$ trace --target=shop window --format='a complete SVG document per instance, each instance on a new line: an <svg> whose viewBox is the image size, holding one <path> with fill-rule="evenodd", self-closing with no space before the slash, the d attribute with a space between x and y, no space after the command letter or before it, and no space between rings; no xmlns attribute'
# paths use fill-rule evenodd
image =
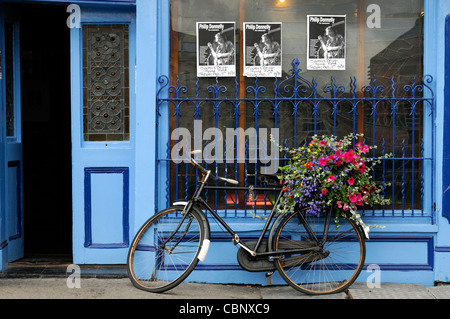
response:
<svg viewBox="0 0 450 319"><path fill-rule="evenodd" d="M129 141L129 84L128 25L117 24L113 25L83 25L83 117L84 141Z"/></svg>
<svg viewBox="0 0 450 319"><path fill-rule="evenodd" d="M395 158L376 172L374 178L393 184L385 189L386 195L394 203L389 207L383 208L395 215L399 209L403 214L406 209L423 213L423 166L422 155L425 147L423 139L424 105L410 99L414 93L416 99L423 93L409 89L422 82L423 72L423 0L377 0L373 1L355 0L242 0L238 1L218 0L171 0L171 18L170 85L184 85L187 89L186 98L211 97L210 101L186 103L170 103L170 131L183 127L194 133L196 129L193 119L201 121L203 131L210 127L216 127L223 131L227 128L278 128L280 141L286 146L293 147L315 134L322 134L342 136L352 133L363 133L366 144L377 146L375 156L392 152ZM274 78L246 76L244 61L251 59L242 52L246 52L243 24L252 22L269 23L281 23L281 74L275 81L279 83L292 75L293 61L298 58L301 77L312 81L305 84L305 94L314 87L321 97L330 97L329 101L315 105L310 101L295 103L284 101L277 105L275 115L273 103L252 101L255 92L245 91L250 86L265 87L258 92L260 97L274 97ZM224 76L198 77L199 59L198 22L223 24L234 23L234 34L228 34L227 41L234 41L236 76ZM318 36L307 16L335 18L334 30L342 35L344 64L334 68L314 65L314 54L320 55ZM259 170L259 165L231 165L222 163L215 166L216 173L239 179L243 186L253 183ZM187 193L187 177L196 175L172 164L170 178L171 199L184 199ZM242 101L237 112L234 103L213 103L214 92L207 89L214 86L227 88L219 93L222 97L238 98ZM221 206L236 201L229 194L221 193L214 198ZM380 100L371 102L373 94L399 98L394 103ZM191 140L190 148L206 148L208 141ZM355 107L347 101L354 93L363 100ZM331 100L334 93L332 87L336 89L338 102L334 104ZM246 152L246 157L254 151L250 146ZM262 205L270 204L266 195ZM170 147L179 141L172 140ZM340 90L338 86L344 86L346 90Z"/></svg>

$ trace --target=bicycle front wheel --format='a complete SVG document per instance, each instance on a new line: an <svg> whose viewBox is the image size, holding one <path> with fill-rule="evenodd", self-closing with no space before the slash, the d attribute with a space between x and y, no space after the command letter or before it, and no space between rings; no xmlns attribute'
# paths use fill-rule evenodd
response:
<svg viewBox="0 0 450 319"><path fill-rule="evenodd" d="M173 288L183 281L192 271L198 263L198 256L202 246L205 235L205 228L199 213L192 209L184 217L183 212L183 207L175 206L166 209L158 213L147 221L141 228L136 235L129 250L127 261L127 268L129 277L135 287L150 292L163 292Z"/></svg>
<svg viewBox="0 0 450 319"><path fill-rule="evenodd" d="M306 253L285 255L275 260L275 266L285 281L292 287L304 293L314 295L337 293L345 290L355 281L363 268L366 250L364 237L359 227L347 216L340 218L340 225L335 225L332 215L328 228L324 226L326 219L300 211L286 216L280 223L275 233L273 241L273 247L274 251L290 249L306 249ZM327 240L323 241L325 229Z"/></svg>

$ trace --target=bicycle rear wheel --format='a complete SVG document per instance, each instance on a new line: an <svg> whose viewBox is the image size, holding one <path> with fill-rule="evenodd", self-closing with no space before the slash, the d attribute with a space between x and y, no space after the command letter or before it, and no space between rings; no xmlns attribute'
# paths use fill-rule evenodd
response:
<svg viewBox="0 0 450 319"><path fill-rule="evenodd" d="M335 226L332 215L326 240L322 245L325 218L320 218L311 214L300 211L286 216L280 223L273 238L273 247L274 251L301 248L312 249L307 254L285 255L275 260L275 266L285 281L292 287L304 293L314 295L336 293L344 291L356 280L364 265L366 249L364 237L360 229L348 216L340 219L339 228Z"/></svg>
<svg viewBox="0 0 450 319"><path fill-rule="evenodd" d="M183 207L175 206L166 209L158 213L147 221L137 233L130 247L127 260L127 268L129 277L134 286L140 289L151 292L163 292L173 288L183 281L192 271L198 263L198 256L205 238L205 228L201 217L199 213L192 209L184 218L183 213Z"/></svg>

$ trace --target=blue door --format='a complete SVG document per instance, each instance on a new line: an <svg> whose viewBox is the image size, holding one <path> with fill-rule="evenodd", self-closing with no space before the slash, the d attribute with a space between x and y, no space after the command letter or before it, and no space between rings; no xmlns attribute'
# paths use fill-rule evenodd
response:
<svg viewBox="0 0 450 319"><path fill-rule="evenodd" d="M7 263L23 257L24 251L23 220L23 213L22 152L21 119L21 101L20 90L21 84L20 73L19 22L15 20L12 13L2 9L3 13L0 17L0 32L1 70L0 75L1 99L0 103L2 116L1 133L2 158L1 176L2 203L1 211L0 248L2 252L3 269Z"/></svg>
<svg viewBox="0 0 450 319"><path fill-rule="evenodd" d="M134 93L135 7L117 9L79 6L81 25L71 28L71 100L72 150L73 226L73 262L77 264L118 264L125 263L130 237L130 214L133 210L133 194L130 189L134 183Z"/></svg>

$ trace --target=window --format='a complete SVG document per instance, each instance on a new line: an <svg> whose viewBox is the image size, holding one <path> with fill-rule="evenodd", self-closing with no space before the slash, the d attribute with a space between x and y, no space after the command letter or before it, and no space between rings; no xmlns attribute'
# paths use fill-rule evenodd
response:
<svg viewBox="0 0 450 319"><path fill-rule="evenodd" d="M422 206L424 174L422 169L424 145L423 137L424 103L414 99L421 97L422 91L413 89L421 82L423 75L423 0L403 0L399 1L381 0L374 1L354 0L320 1L314 0L246 0L236 1L216 0L171 0L171 85L184 85L188 91L185 95L191 101L170 103L170 131L182 127L192 132L198 129L197 123L201 123L202 130L212 127L218 128L225 132L225 128L279 128L279 142L292 148L314 134L333 134L341 136L353 133L363 133L366 144L377 146L375 156L393 152L393 159L385 162L373 177L382 182L392 182L391 186L385 188L386 196L392 199L393 205L383 208L383 216L387 210L396 216L399 211L411 210L413 215L424 210ZM196 22L212 22L219 21L236 22L236 77L197 78L196 41ZM282 75L279 79L246 77L243 73L243 32L242 27L244 22L282 22ZM308 33L308 15L345 16L345 68L337 70L307 70L308 46L312 33ZM250 86L257 90L258 98L274 98L274 87L292 75L293 61L299 59L300 80L308 79L298 94L308 96L314 89L321 101L316 104L313 99L299 102L283 101L276 105L269 101L257 101L254 90L245 90ZM215 163L217 172L239 180L243 185L253 183L258 173L259 165ZM170 183L172 200L184 198L188 192L187 176L194 174L172 163ZM224 193L220 193L215 200L220 205L235 203L235 199ZM201 139L189 141L190 149L199 144L204 149L210 141ZM214 101L214 88L226 87L220 92L223 102ZM245 156L249 157L254 150L247 144ZM226 101L227 98L240 100L239 105ZM361 100L357 104L350 102L353 95ZM211 100L195 100L199 95ZM396 98L385 102L382 96ZM172 141L171 148L178 141Z"/></svg>
<svg viewBox="0 0 450 319"><path fill-rule="evenodd" d="M83 25L83 113L84 141L129 141L129 72L128 39L128 25L117 24L119 25Z"/></svg>

